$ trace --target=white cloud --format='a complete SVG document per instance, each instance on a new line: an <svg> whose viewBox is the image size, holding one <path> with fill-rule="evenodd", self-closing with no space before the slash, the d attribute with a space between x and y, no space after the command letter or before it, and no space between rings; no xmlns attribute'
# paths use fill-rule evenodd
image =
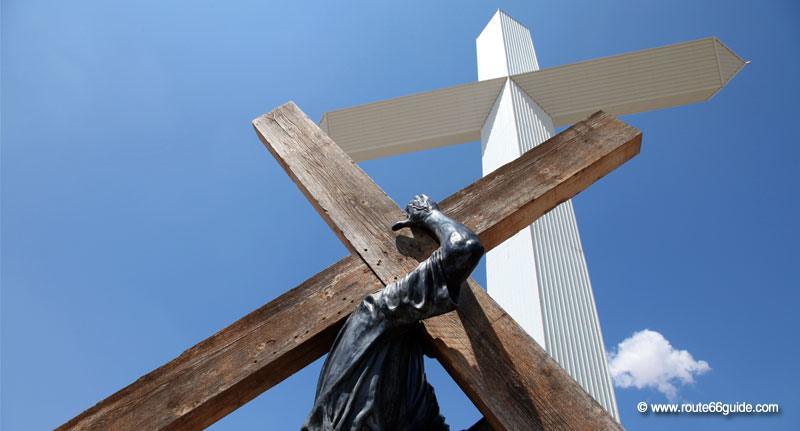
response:
<svg viewBox="0 0 800 431"><path fill-rule="evenodd" d="M694 376L699 375L711 370L709 364L702 360L695 360L688 351L675 349L659 332L646 329L638 332L618 344L616 352L609 353L609 361L610 371L616 386L623 388L635 387L639 389L650 387L662 392L668 399L673 400L678 396L677 384L690 384L694 382Z"/></svg>

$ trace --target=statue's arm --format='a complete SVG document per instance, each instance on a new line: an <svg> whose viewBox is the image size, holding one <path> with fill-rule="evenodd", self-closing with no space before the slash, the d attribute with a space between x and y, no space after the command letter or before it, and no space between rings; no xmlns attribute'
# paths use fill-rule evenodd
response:
<svg viewBox="0 0 800 431"><path fill-rule="evenodd" d="M444 214L433 200L423 194L415 197L406 208L408 220L397 223L392 229L396 230L407 226L418 226L424 228L435 235L440 245L439 249L443 269L452 298L458 298L458 289L474 269L484 253L484 249L477 235L464 225Z"/></svg>

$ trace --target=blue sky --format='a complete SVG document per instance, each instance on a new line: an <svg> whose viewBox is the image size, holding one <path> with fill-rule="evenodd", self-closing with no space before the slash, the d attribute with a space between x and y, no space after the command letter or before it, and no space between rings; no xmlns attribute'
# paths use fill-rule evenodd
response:
<svg viewBox="0 0 800 431"><path fill-rule="evenodd" d="M797 120L800 4L790 1L568 2L222 2L218 1L60 2L2 0L2 388L3 430L51 429L345 255L346 251L256 138L249 120L291 99L314 119L328 110L476 80L474 39L499 6L532 30L540 65L546 67L714 35L752 63L709 102L624 117L645 132L642 154L577 197L574 201L608 350L641 329L651 329L712 368L679 391L681 401L779 402L785 411L777 417L639 416L636 402L666 400L653 389L616 389L622 420L629 429L798 429L797 359L798 244L797 162L800 156ZM365 170L399 203L422 191L440 199L480 177L480 145L472 143L363 163ZM319 361L215 424L212 429L297 429L311 406ZM429 374L450 424L459 429L477 420L478 412L435 362L429 361ZM486 277L481 267L474 275L482 284Z"/></svg>

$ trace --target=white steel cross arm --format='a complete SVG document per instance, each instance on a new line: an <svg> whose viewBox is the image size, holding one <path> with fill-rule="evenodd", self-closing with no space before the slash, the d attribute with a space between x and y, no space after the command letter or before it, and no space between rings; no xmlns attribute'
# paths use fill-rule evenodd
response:
<svg viewBox="0 0 800 431"><path fill-rule="evenodd" d="M510 78L551 117L555 127L570 124L599 109L615 115L624 115L707 100L727 84L747 63L715 37L655 48L514 75ZM425 149L479 140L481 130L495 101L500 93L506 78L502 77L358 106L325 113L320 126L356 161L365 160Z"/></svg>
<svg viewBox="0 0 800 431"><path fill-rule="evenodd" d="M482 141L482 174L487 175L553 136L556 127L576 121L599 109L618 115L629 114L707 100L727 84L746 63L716 38L709 38L540 70L530 30L499 9L477 38L478 82L383 101L325 113L320 126L356 161L472 141ZM486 254L487 289L490 296L534 339L615 419L619 416L588 269L571 200L566 201Z"/></svg>

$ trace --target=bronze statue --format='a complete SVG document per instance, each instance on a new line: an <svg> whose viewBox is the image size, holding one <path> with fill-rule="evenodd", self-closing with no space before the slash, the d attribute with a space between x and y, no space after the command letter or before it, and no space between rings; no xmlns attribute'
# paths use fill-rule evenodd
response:
<svg viewBox="0 0 800 431"><path fill-rule="evenodd" d="M439 410L433 389L426 379L423 360L424 348L421 336L421 320L454 310L457 306L460 288L477 264L484 252L477 235L439 210L438 205L426 195L418 195L406 207L407 220L396 223L392 230L415 226L426 229L435 235L441 245L432 255L404 278L364 298L342 327L324 364L318 383L314 405L302 431L386 431L449 430Z"/></svg>

